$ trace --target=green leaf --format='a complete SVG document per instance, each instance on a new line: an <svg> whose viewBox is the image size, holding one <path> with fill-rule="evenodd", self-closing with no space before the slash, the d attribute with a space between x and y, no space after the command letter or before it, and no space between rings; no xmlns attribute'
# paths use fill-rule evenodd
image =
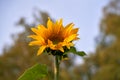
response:
<svg viewBox="0 0 120 80"><path fill-rule="evenodd" d="M87 54L83 51L77 51L75 47L71 47L70 50L65 52L65 54L70 53L71 52L80 56L85 56Z"/></svg>
<svg viewBox="0 0 120 80"><path fill-rule="evenodd" d="M33 66L25 71L18 79L19 80L35 80L40 79L46 76L48 72L47 71L47 66L45 65L37 64Z"/></svg>
<svg viewBox="0 0 120 80"><path fill-rule="evenodd" d="M85 56L87 54L83 51L78 51L76 54L80 56Z"/></svg>

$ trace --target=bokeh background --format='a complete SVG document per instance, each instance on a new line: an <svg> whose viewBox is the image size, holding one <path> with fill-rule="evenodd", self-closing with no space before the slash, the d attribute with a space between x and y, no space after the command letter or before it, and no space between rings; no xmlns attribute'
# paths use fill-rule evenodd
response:
<svg viewBox="0 0 120 80"><path fill-rule="evenodd" d="M0 0L0 38L0 80L15 80L28 68L36 63L47 64L49 73L49 79L47 78L42 79L45 80L53 80L53 61L52 56L49 56L45 54L36 57L36 53L38 48L36 47L29 47L28 44L30 40L25 36L27 36L32 33L30 29L32 27L36 26L37 24L41 24L46 25L46 23L49 16L54 22L57 19L63 18L64 22L64 26L65 25L71 22L72 22L76 25L74 26L80 28L79 34L80 40L74 43L77 49L77 50L82 51L81 50L86 52L88 54L83 58L82 58L76 55L69 55L69 60L67 61L63 61L61 64L60 80L120 80L120 0Z"/></svg>

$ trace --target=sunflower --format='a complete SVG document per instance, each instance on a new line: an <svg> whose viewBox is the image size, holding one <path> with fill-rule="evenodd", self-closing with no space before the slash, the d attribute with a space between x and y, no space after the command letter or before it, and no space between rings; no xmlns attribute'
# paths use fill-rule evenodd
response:
<svg viewBox="0 0 120 80"><path fill-rule="evenodd" d="M29 37L34 39L34 41L32 41L28 44L32 46L35 45L41 46L40 47L37 54L38 55L40 55L45 49L50 48L50 50L55 50L59 51L64 52L64 47L67 47L65 48L70 49L71 46L74 46L73 41L79 39L77 36L78 36L77 31L78 33L78 28L75 28L73 29L74 24L72 23L69 24L65 26L63 26L63 21L62 19L58 20L54 23L49 19L51 18L48 18L47 25L47 27L46 27L42 25L37 25L37 28L31 28L31 30L36 34L28 36Z"/></svg>

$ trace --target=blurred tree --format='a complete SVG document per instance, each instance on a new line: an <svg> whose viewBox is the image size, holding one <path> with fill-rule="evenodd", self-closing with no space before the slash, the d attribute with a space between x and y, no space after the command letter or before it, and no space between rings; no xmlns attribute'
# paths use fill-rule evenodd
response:
<svg viewBox="0 0 120 80"><path fill-rule="evenodd" d="M110 3L105 7L104 8L103 13L104 11L104 15L100 25L100 37L99 35L96 39L97 43L96 52L94 53L90 53L92 54L88 55L90 56L85 58L85 63L81 66L79 68L80 71L78 72L81 74L83 74L82 79L83 80L120 80L120 0L110 0Z"/></svg>

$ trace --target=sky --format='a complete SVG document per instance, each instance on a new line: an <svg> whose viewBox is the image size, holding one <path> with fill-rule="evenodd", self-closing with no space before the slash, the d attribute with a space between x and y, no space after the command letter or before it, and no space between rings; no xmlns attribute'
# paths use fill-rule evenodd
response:
<svg viewBox="0 0 120 80"><path fill-rule="evenodd" d="M0 37L0 53L2 53L3 46L6 45L10 45L14 42L13 41L11 37L11 34L16 34L23 31L24 30L20 27L16 27L15 23L17 23L21 17L25 17L27 21L32 21L32 17L35 8L39 9L39 10L48 12L52 18L57 19L63 18L64 25L68 24L68 23L72 22L76 25L74 26L80 28L79 32L80 38L80 40L79 41L75 43L78 50L81 50L86 52L87 53L94 52L95 50L95 38L99 33L99 27L100 21L103 15L102 12L103 7L108 4L109 1L107 0L0 0Z"/></svg>

